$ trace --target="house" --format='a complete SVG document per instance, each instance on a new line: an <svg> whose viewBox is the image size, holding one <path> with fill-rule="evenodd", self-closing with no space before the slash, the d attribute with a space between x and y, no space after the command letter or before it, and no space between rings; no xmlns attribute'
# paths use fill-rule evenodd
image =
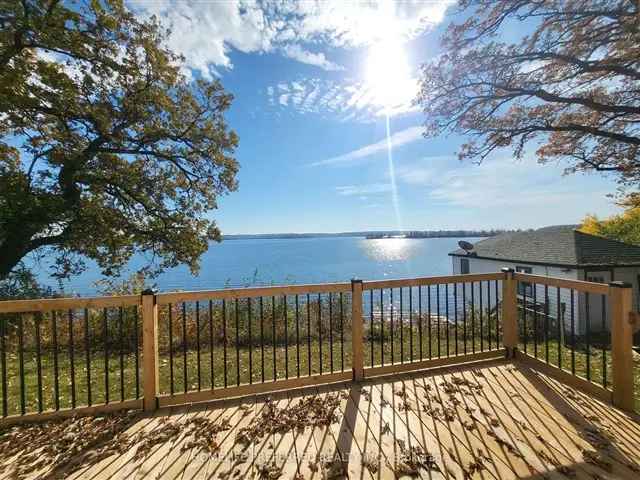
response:
<svg viewBox="0 0 640 480"><path fill-rule="evenodd" d="M640 301L639 287L640 281L640 247L580 232L577 225L563 225L541 228L537 230L503 234L479 241L470 250L458 249L448 254L452 257L454 274L497 272L504 267L509 267L519 272L547 276L604 283L622 281L630 283L633 288L633 305L637 306ZM573 313L577 333L585 333L588 315L590 331L609 330L606 312L606 300L593 295L577 294L571 299L572 292L566 289L559 291L543 291L538 287L534 293L531 285L520 283L518 289L521 302L532 302L533 296L555 319L560 315L567 329L567 318Z"/></svg>

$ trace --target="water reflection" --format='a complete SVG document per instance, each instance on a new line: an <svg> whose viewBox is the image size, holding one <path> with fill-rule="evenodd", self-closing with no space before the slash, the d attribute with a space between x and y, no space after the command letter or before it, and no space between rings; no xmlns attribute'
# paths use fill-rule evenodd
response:
<svg viewBox="0 0 640 480"><path fill-rule="evenodd" d="M382 239L372 239L362 240L360 244L369 258L376 261L405 261L411 258L417 252L417 244L414 239L400 238L386 238Z"/></svg>

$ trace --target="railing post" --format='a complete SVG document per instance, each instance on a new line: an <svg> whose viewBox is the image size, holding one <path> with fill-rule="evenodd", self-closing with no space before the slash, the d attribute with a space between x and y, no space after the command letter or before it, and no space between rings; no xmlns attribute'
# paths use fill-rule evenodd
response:
<svg viewBox="0 0 640 480"><path fill-rule="evenodd" d="M610 315L612 372L613 404L621 409L632 411L634 407L634 381L633 370L634 366L632 349L633 343L633 328L631 316L632 308L632 289L630 284L623 282L610 282L609 287L609 309Z"/></svg>
<svg viewBox="0 0 640 480"><path fill-rule="evenodd" d="M142 312L143 334L143 381L144 391L143 403L145 411L152 411L157 409L157 399L159 387L159 380L158 333L158 310L155 293L152 289L147 289L142 292Z"/></svg>
<svg viewBox="0 0 640 480"><path fill-rule="evenodd" d="M506 267L501 269L504 274L502 293L502 302L503 344L506 350L506 358L514 358L518 342L518 324L517 319L518 315L517 308L517 282L514 277L514 269Z"/></svg>
<svg viewBox="0 0 640 480"><path fill-rule="evenodd" d="M362 280L353 279L351 282L352 300L352 310L351 314L352 330L352 357L353 381L359 381L363 379L364 375L363 348L363 320L362 295L363 289Z"/></svg>

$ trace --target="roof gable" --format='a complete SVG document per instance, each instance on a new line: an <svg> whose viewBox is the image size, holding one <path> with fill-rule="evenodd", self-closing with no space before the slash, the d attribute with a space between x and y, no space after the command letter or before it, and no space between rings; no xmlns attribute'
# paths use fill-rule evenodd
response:
<svg viewBox="0 0 640 480"><path fill-rule="evenodd" d="M477 257L501 260L519 261L524 263L545 264L578 267L582 266L613 265L640 265L640 247L576 231L577 225L563 225L543 228L531 231L508 233L485 239L475 243L473 252ZM466 256L467 252L459 249L449 254L459 256Z"/></svg>

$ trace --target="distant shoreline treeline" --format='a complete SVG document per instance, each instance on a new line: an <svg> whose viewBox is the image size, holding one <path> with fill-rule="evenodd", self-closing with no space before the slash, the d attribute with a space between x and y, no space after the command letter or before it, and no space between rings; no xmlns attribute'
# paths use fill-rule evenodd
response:
<svg viewBox="0 0 640 480"><path fill-rule="evenodd" d="M285 233L263 234L250 234L224 235L222 240L255 239L294 239L332 237L351 237L382 238L396 236L403 236L407 238L439 238L462 237L488 237L508 232L514 232L520 230L489 229L491 230L436 230L414 231L403 230L371 231L343 232L335 233Z"/></svg>

